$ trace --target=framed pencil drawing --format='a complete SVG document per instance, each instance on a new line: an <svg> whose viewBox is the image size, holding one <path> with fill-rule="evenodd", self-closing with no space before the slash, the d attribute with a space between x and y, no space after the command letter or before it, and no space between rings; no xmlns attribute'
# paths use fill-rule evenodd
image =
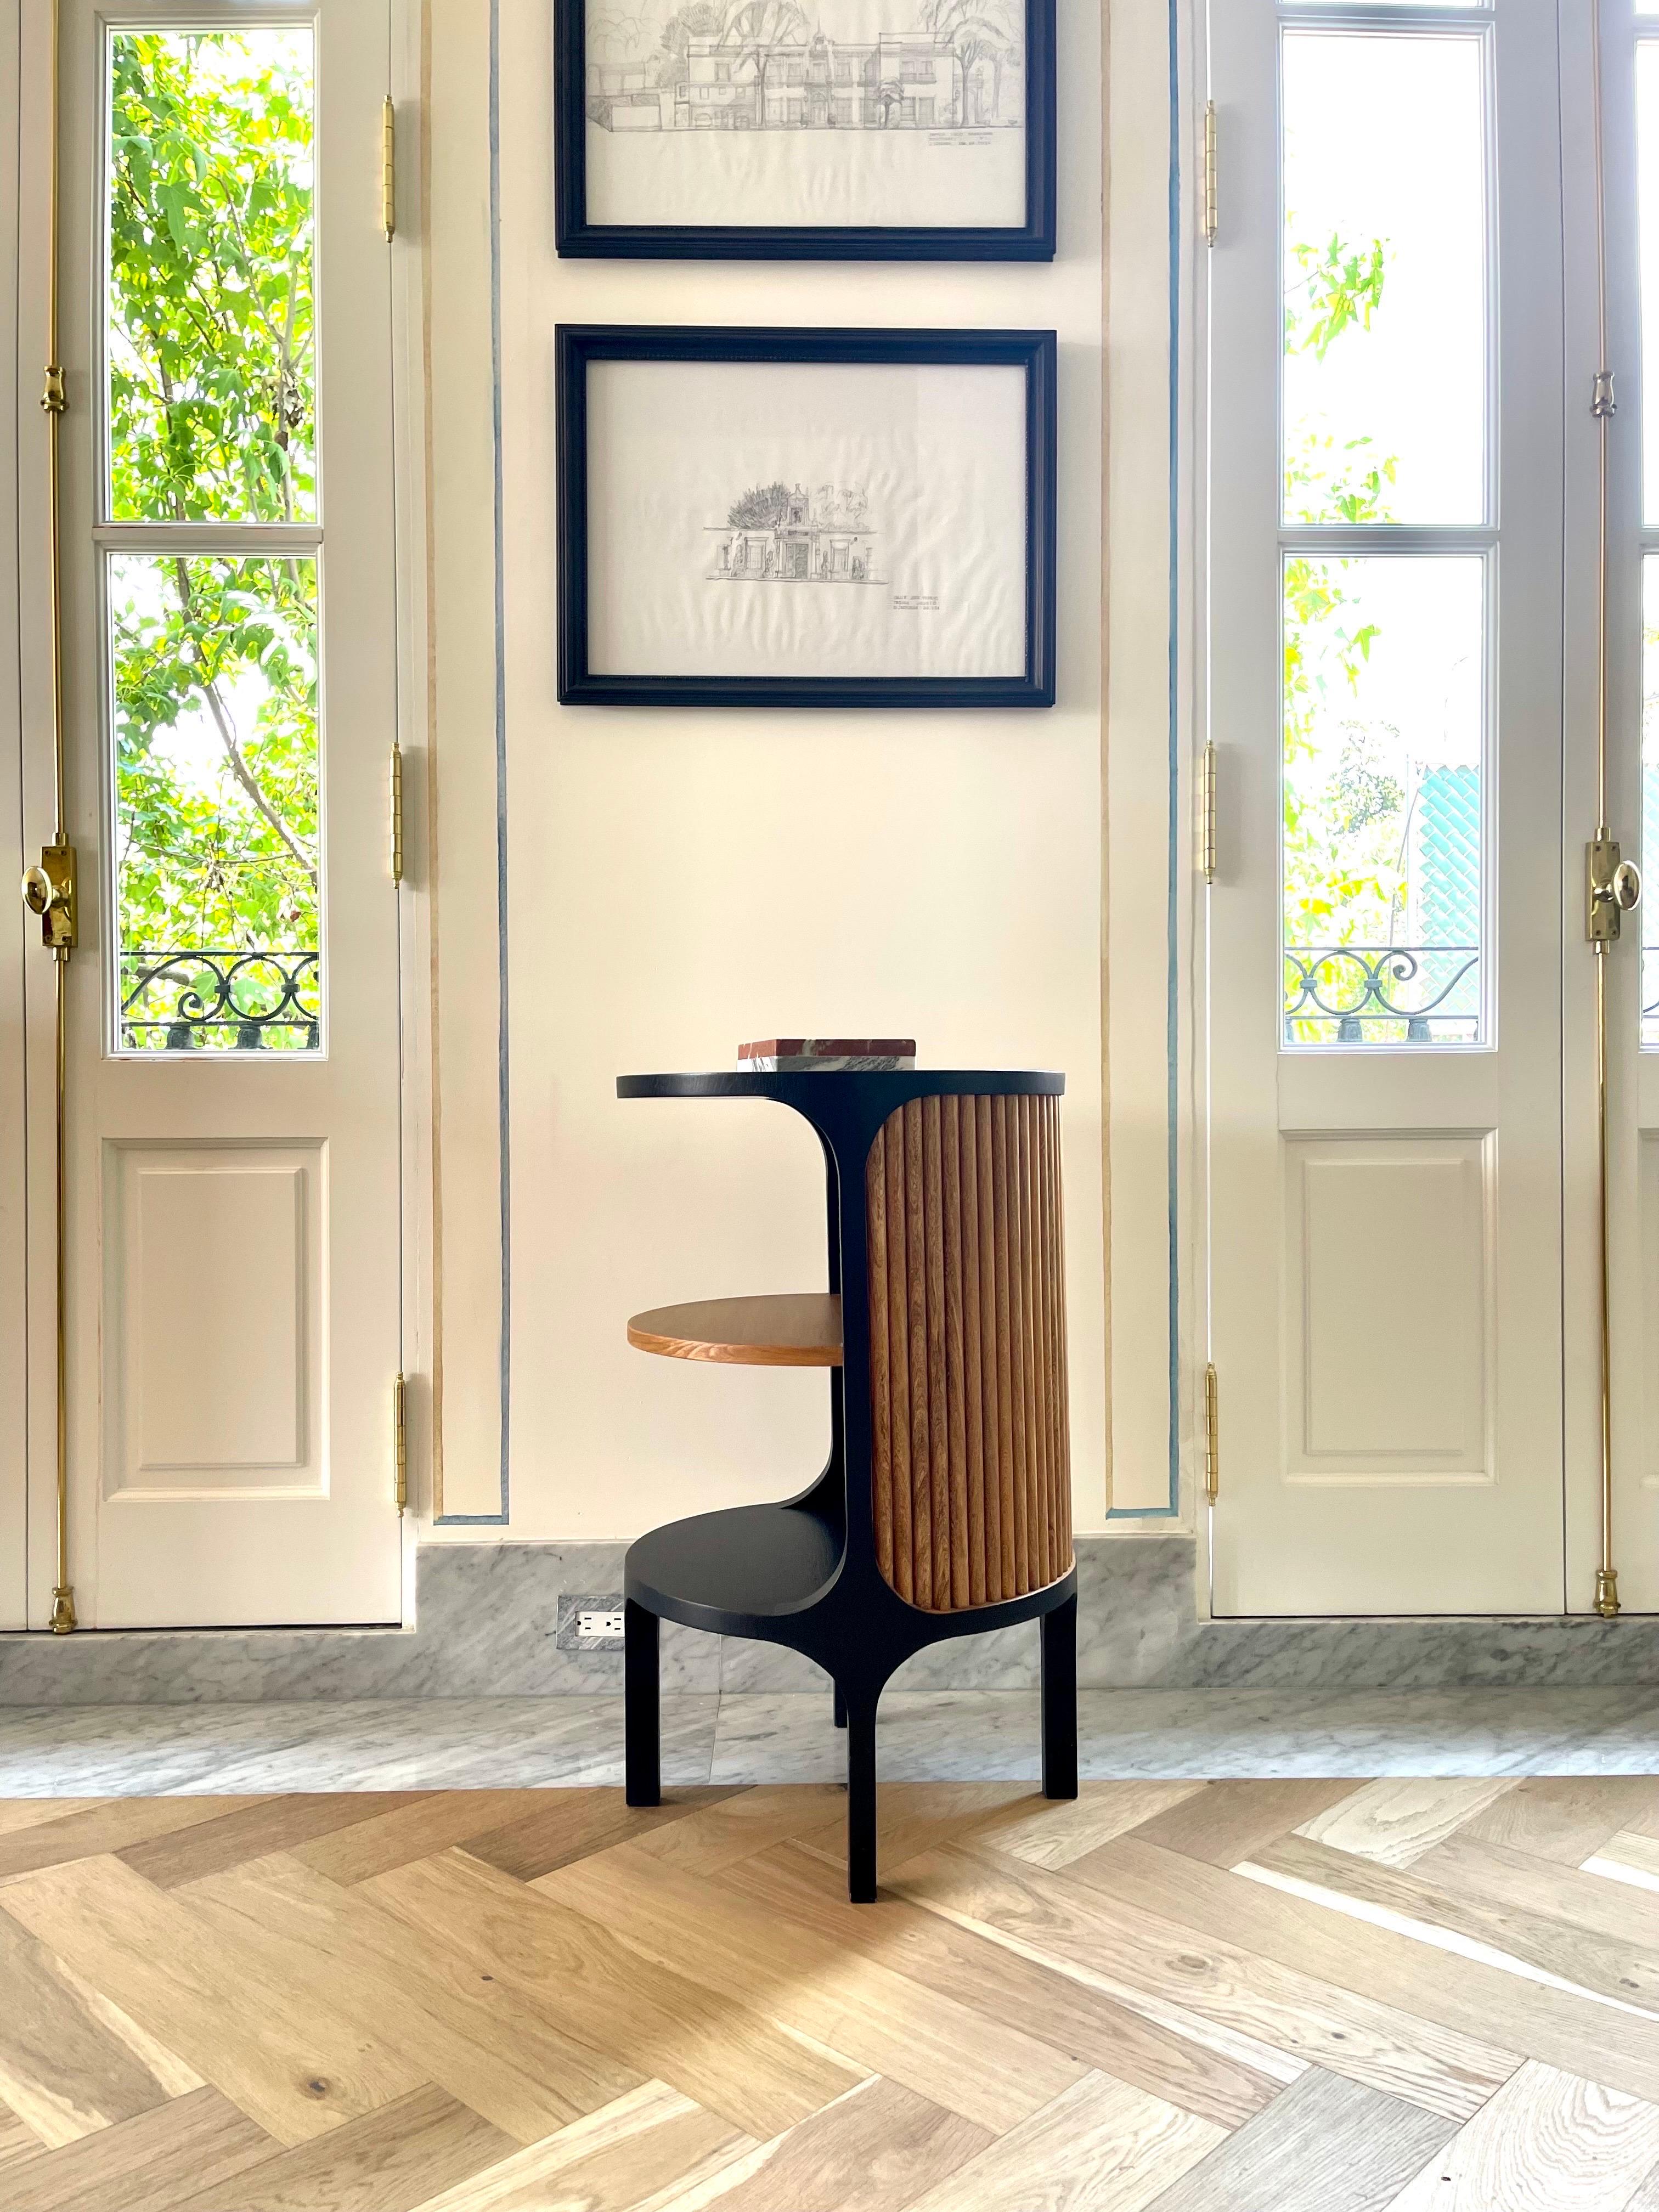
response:
<svg viewBox="0 0 1659 2212"><path fill-rule="evenodd" d="M1054 702L1055 343L1054 332L562 325L557 331L558 695L562 702L621 705L1045 707Z"/></svg>
<svg viewBox="0 0 1659 2212"><path fill-rule="evenodd" d="M1055 0L555 0L556 230L558 252L574 256L890 259L1050 259L1055 252Z"/></svg>

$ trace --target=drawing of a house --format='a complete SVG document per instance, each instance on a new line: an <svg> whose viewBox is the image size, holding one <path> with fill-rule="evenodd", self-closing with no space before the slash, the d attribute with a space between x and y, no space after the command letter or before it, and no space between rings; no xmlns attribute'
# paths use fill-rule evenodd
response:
<svg viewBox="0 0 1659 2212"><path fill-rule="evenodd" d="M728 32L690 39L672 87L649 82L649 70L589 66L586 108L592 119L610 130L930 129L961 125L978 128L1023 122L1021 75L1017 52L984 50L964 56L951 41L925 32L883 32L865 41L831 40L823 33L795 33L765 40L735 38Z"/></svg>
<svg viewBox="0 0 1659 2212"><path fill-rule="evenodd" d="M711 526L713 544L709 580L860 583L879 581L875 573L875 534L869 522L865 493L826 483L811 493L799 483L791 488L779 483L746 491L733 505L724 525Z"/></svg>

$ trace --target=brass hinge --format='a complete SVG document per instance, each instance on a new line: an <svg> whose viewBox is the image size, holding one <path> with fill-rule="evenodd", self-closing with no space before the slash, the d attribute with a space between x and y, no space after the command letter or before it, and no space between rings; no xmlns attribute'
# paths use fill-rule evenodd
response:
<svg viewBox="0 0 1659 2212"><path fill-rule="evenodd" d="M392 240L396 228L396 108L389 94L384 100L382 121L381 206L381 226L387 243Z"/></svg>
<svg viewBox="0 0 1659 2212"><path fill-rule="evenodd" d="M1202 227L1206 246L1213 246L1216 243L1218 226L1218 190L1217 110L1213 99L1206 102L1203 132Z"/></svg>
<svg viewBox="0 0 1659 2212"><path fill-rule="evenodd" d="M404 820L403 763L400 745L394 743L391 754L390 787L390 872L393 885L401 884L404 874Z"/></svg>
<svg viewBox="0 0 1659 2212"><path fill-rule="evenodd" d="M42 848L39 863L28 868L22 879L22 896L27 908L41 919L43 944L58 957L66 959L77 938L76 861L75 848L66 842L49 844Z"/></svg>
<svg viewBox="0 0 1659 2212"><path fill-rule="evenodd" d="M407 1501L407 1440L406 1420L407 1389L405 1376L401 1371L396 1376L393 1388L393 1407L395 1475L394 1497L399 1516L404 1514Z"/></svg>
<svg viewBox="0 0 1659 2212"><path fill-rule="evenodd" d="M1218 1385L1217 1370L1212 1363L1206 1366L1204 1383L1205 1455L1206 1489L1207 1500L1212 1505L1218 1497L1219 1476Z"/></svg>
<svg viewBox="0 0 1659 2212"><path fill-rule="evenodd" d="M1217 872L1218 836L1217 822L1217 750L1212 741L1206 743L1200 756L1199 798L1200 863L1206 884L1213 884Z"/></svg>

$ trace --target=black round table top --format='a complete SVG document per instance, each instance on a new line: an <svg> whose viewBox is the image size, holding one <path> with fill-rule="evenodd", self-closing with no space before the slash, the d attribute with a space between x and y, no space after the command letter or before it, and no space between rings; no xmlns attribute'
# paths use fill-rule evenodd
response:
<svg viewBox="0 0 1659 2212"><path fill-rule="evenodd" d="M878 1084L891 1087L894 1097L939 1095L1063 1096L1066 1080L1062 1073L1041 1071L906 1069L865 1070L782 1071L726 1070L631 1074L617 1078L617 1097L793 1097L805 1085L808 1097L818 1086Z"/></svg>

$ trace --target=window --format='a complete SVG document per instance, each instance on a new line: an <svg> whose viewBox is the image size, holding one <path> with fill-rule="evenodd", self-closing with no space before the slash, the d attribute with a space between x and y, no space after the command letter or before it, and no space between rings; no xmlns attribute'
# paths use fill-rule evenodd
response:
<svg viewBox="0 0 1659 2212"><path fill-rule="evenodd" d="M1488 708L1486 682L1487 524L1485 45L1481 35L1290 27L1282 36L1282 760L1280 877L1284 974L1283 1042L1288 1047L1477 1043L1486 1036L1483 955Z"/></svg>
<svg viewBox="0 0 1659 2212"><path fill-rule="evenodd" d="M111 30L106 36L104 563L114 840L110 892L119 1050L317 1051L323 1030L320 763L317 669L321 495L315 459L317 374L313 284L313 37L309 28ZM165 533L194 524L187 545L161 547Z"/></svg>

